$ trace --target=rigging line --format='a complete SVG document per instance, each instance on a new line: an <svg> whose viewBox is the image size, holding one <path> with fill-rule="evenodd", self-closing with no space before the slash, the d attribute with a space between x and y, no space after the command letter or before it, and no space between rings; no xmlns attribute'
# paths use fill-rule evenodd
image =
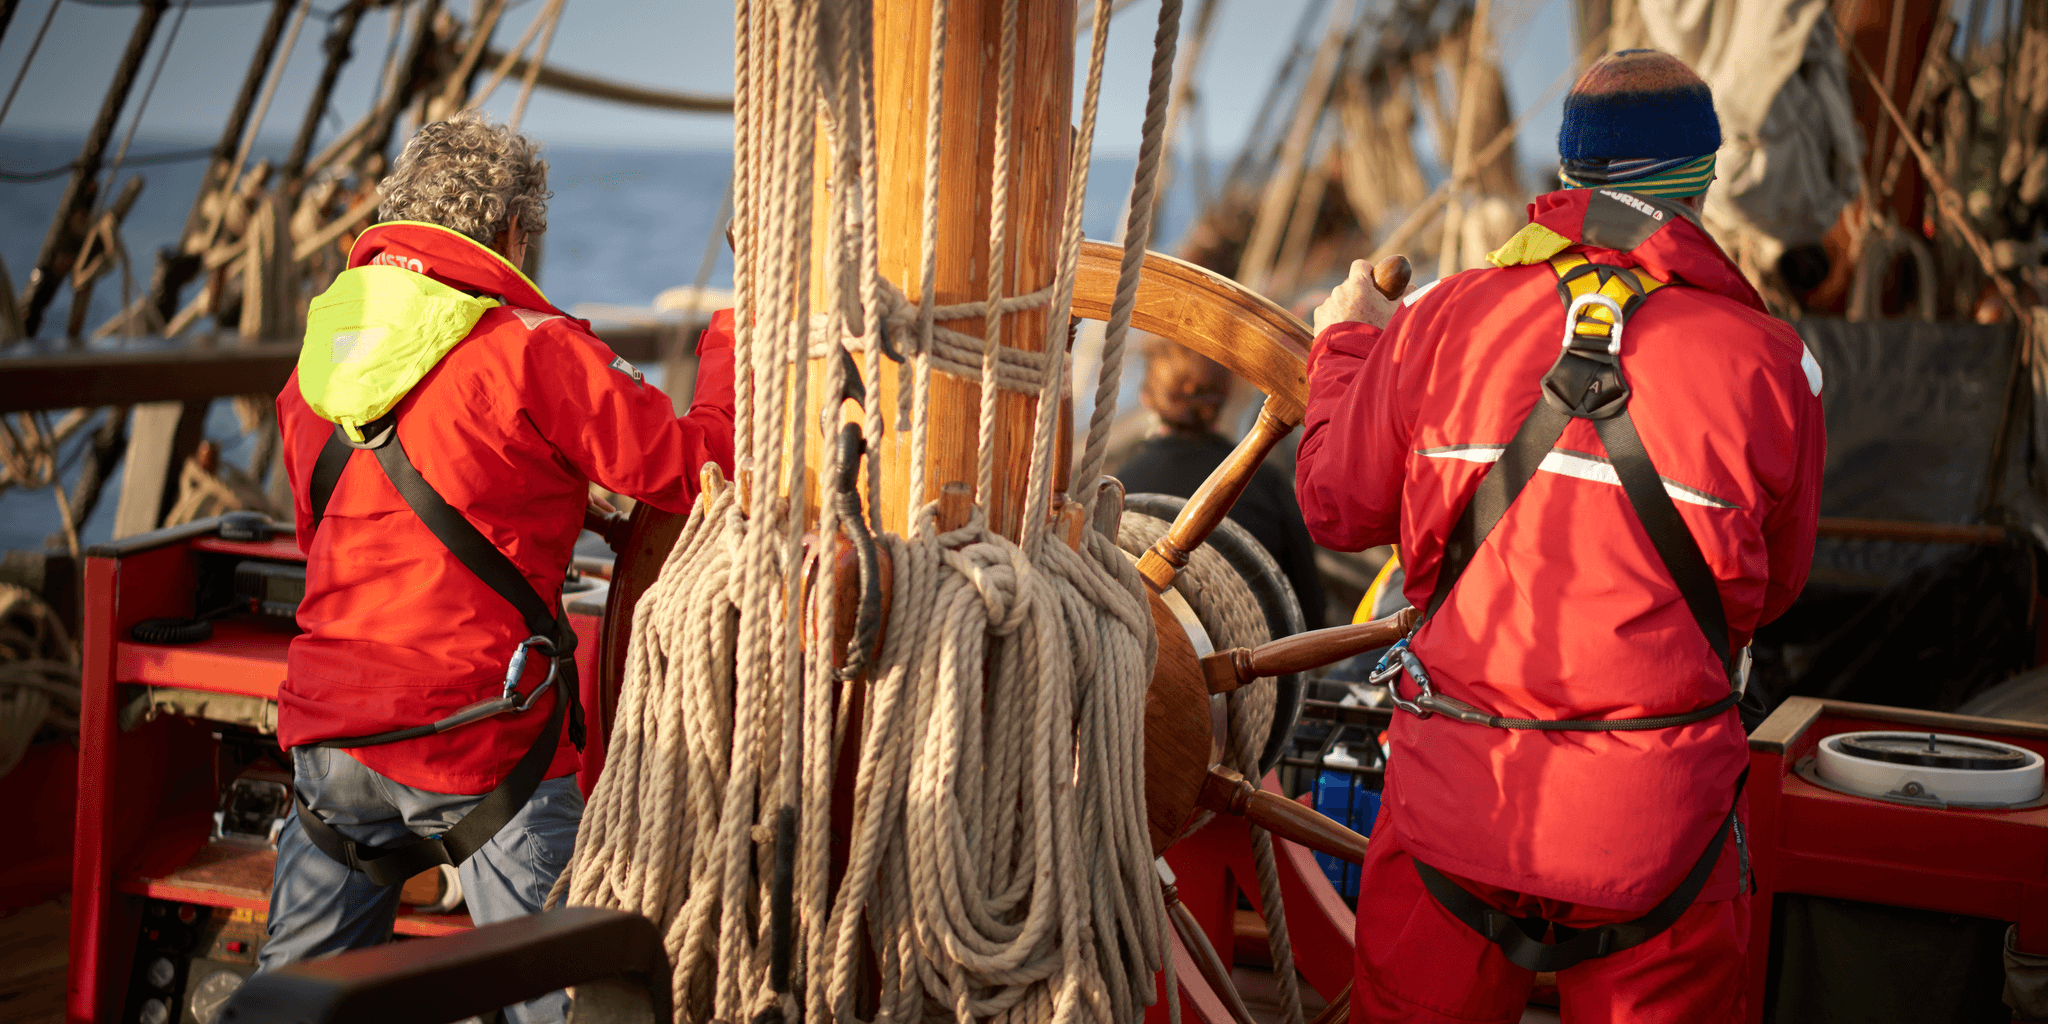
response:
<svg viewBox="0 0 2048 1024"><path fill-rule="evenodd" d="M60 5L53 0L51 4L15 78L9 89L4 102L0 102L0 122L3 122L28 71L33 62Z"/></svg>
<svg viewBox="0 0 2048 1024"><path fill-rule="evenodd" d="M386 52L383 59L379 82L383 92L388 94L397 88L397 70L395 66L399 44L403 35L404 19L411 0L400 0L389 7L390 21Z"/></svg>
<svg viewBox="0 0 2048 1024"><path fill-rule="evenodd" d="M172 151L136 157L125 162L125 167L134 167L181 162L206 158L213 153L212 147ZM36 172L13 172L0 169L0 183L34 183L50 180L72 172L80 165L74 160L59 166Z"/></svg>
<svg viewBox="0 0 2048 1024"><path fill-rule="evenodd" d="M1605 49L1612 35L1611 28L1599 30L1581 49L1576 59L1557 76L1533 104L1526 106L1511 124L1502 130L1471 161L1473 167L1483 167L1495 159L1519 134L1535 114L1546 109L1559 90L1576 78L1578 68L1588 63ZM1374 263L1409 243L1447 200L1454 186L1462 186L1463 180L1451 173L1378 245L1368 261Z"/></svg>
<svg viewBox="0 0 2048 1024"><path fill-rule="evenodd" d="M1085 16L1090 14L1093 4L1087 0L1078 0L1075 33L1076 41L1088 35L1092 28L1092 19ZM1114 0L1110 15L1112 19L1134 4L1138 0Z"/></svg>
<svg viewBox="0 0 2048 1024"><path fill-rule="evenodd" d="M706 237L706 243L694 279L690 304L687 308L686 324L696 324L700 315L708 328L705 291L716 264L718 246L733 210L736 167L734 172L729 174L718 208ZM671 357L680 354L686 345L694 351L695 342L689 340L687 326L674 334L664 345L663 366L669 366ZM672 389L678 386L678 382L665 376L663 382L665 388Z"/></svg>
<svg viewBox="0 0 2048 1024"><path fill-rule="evenodd" d="M1224 189L1249 171L1256 151L1261 149L1267 125L1274 120L1272 116L1284 86L1292 80L1296 68L1307 51L1307 37L1319 19L1329 0L1313 0L1304 6L1301 17L1297 24L1290 50L1261 100L1258 112L1253 121L1242 148L1225 175Z"/></svg>
<svg viewBox="0 0 2048 1024"><path fill-rule="evenodd" d="M1178 169L1176 154L1179 146L1179 131L1187 106L1194 101L1194 82L1213 27L1220 0L1201 0L1189 44L1179 52L1178 63L1173 73L1174 86L1167 110L1161 144L1164 156L1156 189L1161 206L1171 194Z"/></svg>
<svg viewBox="0 0 2048 1024"><path fill-rule="evenodd" d="M505 51L494 67L492 75L481 89L473 91L468 105L472 108L480 107L492 97L497 89L509 75L515 63L521 59L539 30L547 12L543 11L530 22L517 42Z"/></svg>
<svg viewBox="0 0 2048 1024"><path fill-rule="evenodd" d="M156 65L138 103L129 127L107 173L105 180L111 185L122 169L125 159L175 42L185 17L194 0L183 0L168 34ZM111 187L103 191L95 205L94 220L112 191Z"/></svg>
<svg viewBox="0 0 2048 1024"><path fill-rule="evenodd" d="M536 20L545 20L546 24L535 49L507 124L512 129L516 131L520 124L540 71L551 47L553 37L561 19L566 0L550 0L549 6L537 15Z"/></svg>
<svg viewBox="0 0 2048 1024"><path fill-rule="evenodd" d="M298 8L282 43L275 53L268 77L252 118L243 130L241 141L233 161L219 187L218 194L223 200L209 223L202 248L210 247L218 236L229 204L227 200L235 195L258 135L292 54L301 30L312 8L310 0L295 0Z"/></svg>
<svg viewBox="0 0 2048 1024"><path fill-rule="evenodd" d="M140 6L143 0L67 0L69 2L83 6L115 8ZM267 2L267 0L192 0L191 6L201 8L246 6L253 4Z"/></svg>

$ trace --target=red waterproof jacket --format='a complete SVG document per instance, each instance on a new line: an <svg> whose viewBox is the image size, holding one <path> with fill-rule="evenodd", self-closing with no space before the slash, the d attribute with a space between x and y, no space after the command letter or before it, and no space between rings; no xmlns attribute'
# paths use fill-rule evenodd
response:
<svg viewBox="0 0 2048 1024"><path fill-rule="evenodd" d="M1818 367L1792 328L1767 314L1757 294L1704 231L1675 208L1582 189L1542 195L1530 207L1532 223L1495 260L1516 265L1458 273L1409 297L1384 330L1351 322L1324 330L1310 354L1310 395L1297 462L1297 495L1315 541L1342 551L1400 542L1410 603L1424 607L1434 587L1446 537L1486 471L1538 400L1540 379L1559 357L1565 310L1548 257L1563 250L1679 285L1654 292L1628 319L1620 359L1633 396L1627 408L1676 506L1718 580L1733 645L1746 645L1757 626L1784 612L1802 588L1810 563L1825 442ZM1728 679L1624 495L1591 422L1575 419L1467 567L1442 609L1411 640L1436 689L1498 716L1548 719L1628 718L1690 712L1727 695ZM1634 732L1512 731L1396 713L1385 802L1406 846L1439 870L1529 895L1627 911L1646 911L1677 885L1726 818L1748 750L1735 710L1682 728ZM1737 892L1732 841L1700 900L1730 899Z"/></svg>
<svg viewBox="0 0 2048 1024"><path fill-rule="evenodd" d="M731 474L733 397L730 313L721 313L703 337L693 406L680 420L664 395L494 252L457 233L426 224L388 224L365 231L350 252L351 269L372 263L403 268L463 292L502 299L398 402L398 433L423 478L515 563L554 609L582 522L589 481L671 512L685 512L695 500L700 468L710 461ZM283 747L425 724L477 700L499 696L509 656L527 631L514 608L460 563L405 504L368 451L354 453L316 530L309 505L309 474L335 426L308 407L296 372L276 400L301 547L308 556L308 579L280 698L279 739ZM499 716L435 736L349 750L361 763L398 782L436 792L471 795L490 791L530 747L552 709L547 697L523 714ZM577 770L578 753L565 737L547 774L551 779ZM546 666L534 664L521 689L538 685Z"/></svg>

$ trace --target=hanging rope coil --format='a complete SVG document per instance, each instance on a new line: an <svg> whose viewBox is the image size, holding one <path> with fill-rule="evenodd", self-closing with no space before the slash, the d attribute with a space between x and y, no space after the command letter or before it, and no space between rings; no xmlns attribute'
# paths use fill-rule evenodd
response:
<svg viewBox="0 0 2048 1024"><path fill-rule="evenodd" d="M567 902L634 909L663 926L676 962L674 986L686 1019L746 1020L774 1004L763 929L724 930L723 918L754 912L758 891L723 892L727 854L761 881L775 816L757 811L748 791L772 793L799 779L805 796L829 793L830 768L849 739L857 744L848 865L829 913L799 923L829 940L825 956L804 963L807 990L838 1020L855 1020L865 936L881 979L879 1019L1013 1015L1019 1020L1133 1020L1150 997L1162 934L1143 806L1143 704L1157 642L1135 568L1104 536L1089 530L1081 552L1048 543L1037 561L987 527L979 511L963 529L939 534L929 505L909 537L877 536L895 569L889 621L929 626L888 631L866 692L865 729L854 739L810 717L778 741L829 750L824 773L784 774L770 722L831 694L825 685L789 692L778 675L734 673L745 592L762 575L749 569L737 490L712 471L668 561L635 616L626 681L604 775L586 812L577 854L559 889ZM823 888L809 889L798 868L798 906L823 907ZM738 968L730 992L707 998L728 966ZM805 651L813 669L828 660Z"/></svg>
<svg viewBox="0 0 2048 1024"><path fill-rule="evenodd" d="M741 0L735 10L735 483L707 466L699 500L633 619L626 671L605 772L587 806L577 850L550 899L635 910L661 926L672 958L678 1021L995 1019L1010 1022L1134 1022L1154 997L1167 932L1144 813L1143 712L1158 646L1142 580L1111 538L1087 529L1078 548L1047 540L1057 416L1067 373L1064 339L1081 243L1080 224L1111 3L1097 0L1091 58L1050 283L1004 296L1010 124L1017 86L1018 0L1003 5L988 299L942 305L934 298L947 0L933 0L920 294L914 299L879 274L873 9L856 0L802 4ZM941 531L936 503L913 511L905 536L865 529L893 574L884 637L863 682L843 682L833 642L838 558L803 537L839 538L860 510L846 458L865 458L868 509L877 505L881 442L892 428L908 435L911 495L924 495L933 371L979 381L981 450L990 451L997 391L1035 395L1022 533L1014 542L989 528L990 458L979 467L980 501L962 527ZM862 445L825 445L825 466L806 465L809 430L838 430L836 400L822 424L806 415L809 359L822 359L826 396L863 395ZM1042 352L1004 343L1011 314L1043 310ZM897 361L902 403L891 418L880 397L885 355ZM785 495L803 495L814 474L822 500L814 525ZM823 228L822 294L811 294L813 220ZM834 831L847 844L836 892L830 883ZM938 325L983 318L985 339ZM1126 235L1141 257L1147 231Z"/></svg>

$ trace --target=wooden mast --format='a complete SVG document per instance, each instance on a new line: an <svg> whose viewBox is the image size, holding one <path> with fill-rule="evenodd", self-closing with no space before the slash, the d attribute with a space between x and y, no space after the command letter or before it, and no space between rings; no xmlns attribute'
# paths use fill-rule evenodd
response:
<svg viewBox="0 0 2048 1024"><path fill-rule="evenodd" d="M951 0L940 36L946 49L941 101L935 301L943 305L986 297L1004 0ZM1071 0L1020 0L1011 141L1006 295L1042 288L1055 278L1063 201L1069 179L1075 7ZM921 292L926 130L934 0L875 0L874 19L881 273L915 301ZM891 426L883 442L880 528L902 532L913 509L937 497L948 484L974 485L978 456L979 387L975 382L933 373L924 494L910 495L911 432L897 428L895 366L885 359L882 396ZM976 496L991 512L991 527L1015 539L1022 518L1036 398L1007 392L999 396L993 494ZM1045 313L1026 311L1006 318L1002 342L1020 348L1041 349L1045 333ZM948 322L955 329L982 335L982 320Z"/></svg>

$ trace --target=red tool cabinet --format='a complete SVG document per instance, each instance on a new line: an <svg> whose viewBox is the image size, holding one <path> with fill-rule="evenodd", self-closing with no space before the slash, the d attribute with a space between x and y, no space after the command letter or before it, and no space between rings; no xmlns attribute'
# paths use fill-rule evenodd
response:
<svg viewBox="0 0 2048 1024"><path fill-rule="evenodd" d="M261 927L276 854L268 847L212 839L214 814L232 765L220 735L236 727L175 715L161 715L120 727L120 710L140 688L161 687L274 699L284 677L286 650L295 629L287 622L238 615L216 621L211 639L184 645L149 645L129 639L130 626L149 618L197 615L202 567L245 559L290 563L304 561L288 528L264 543L229 541L218 537L218 521L209 519L94 547L87 551L83 613L83 671L67 1018L77 1023L119 1019L147 899L230 910L231 920ZM595 707L599 626L586 601L569 609L579 638L578 664L587 707ZM395 929L404 935L432 935L470 927L467 914L433 915L402 908ZM590 747L603 749L603 723L592 715Z"/></svg>

